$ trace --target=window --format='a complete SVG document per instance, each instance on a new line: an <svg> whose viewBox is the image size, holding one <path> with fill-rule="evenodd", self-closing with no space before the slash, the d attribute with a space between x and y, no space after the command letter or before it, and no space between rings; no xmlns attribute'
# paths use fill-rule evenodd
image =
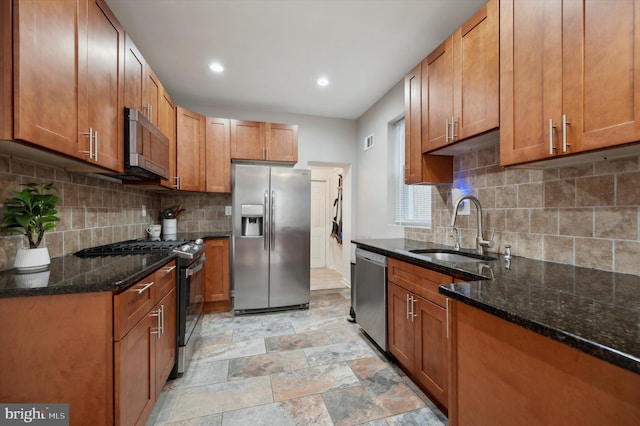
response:
<svg viewBox="0 0 640 426"><path fill-rule="evenodd" d="M404 185L405 135L405 121L402 119L393 125L393 130L395 146L395 163L393 169L395 172L394 180L395 194L395 223L399 225L421 227L431 227L431 199L432 187L427 185Z"/></svg>

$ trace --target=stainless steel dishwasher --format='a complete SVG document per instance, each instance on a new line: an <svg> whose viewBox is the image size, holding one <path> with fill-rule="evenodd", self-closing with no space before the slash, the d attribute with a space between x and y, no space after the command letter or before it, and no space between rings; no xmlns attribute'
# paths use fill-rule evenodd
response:
<svg viewBox="0 0 640 426"><path fill-rule="evenodd" d="M356 248L356 273L357 279L355 291L355 303L356 321L369 336L383 351L387 351L386 303L387 298L386 291L387 265L387 257L358 248Z"/></svg>

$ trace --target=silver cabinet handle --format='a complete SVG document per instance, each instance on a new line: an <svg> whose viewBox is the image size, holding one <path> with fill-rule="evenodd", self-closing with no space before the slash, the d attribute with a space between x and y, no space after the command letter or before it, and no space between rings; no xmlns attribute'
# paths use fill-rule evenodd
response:
<svg viewBox="0 0 640 426"><path fill-rule="evenodd" d="M160 332L163 336L165 333L164 321L165 319L165 312L164 305L161 305L159 310L160 312Z"/></svg>
<svg viewBox="0 0 640 426"><path fill-rule="evenodd" d="M455 134L456 128L457 120L455 120L454 116L452 116L451 121L451 142L454 142L456 139L456 132Z"/></svg>
<svg viewBox="0 0 640 426"><path fill-rule="evenodd" d="M562 151L563 153L567 151L567 147L571 145L567 143L567 125L571 124L571 123L567 121L567 119L566 114L562 114Z"/></svg>
<svg viewBox="0 0 640 426"><path fill-rule="evenodd" d="M165 269L163 269L164 272L168 274L169 273L175 269L176 267L176 265L169 267Z"/></svg>
<svg viewBox="0 0 640 426"><path fill-rule="evenodd" d="M264 194L264 212L263 212L266 223L263 224L263 246L265 251L268 251L268 243L269 231L270 222L268 213L270 209L269 208L269 198L268 191L265 191Z"/></svg>
<svg viewBox="0 0 640 426"><path fill-rule="evenodd" d="M154 281L145 284L142 284L142 286L141 288L133 289L133 290L138 292L138 294L142 294L143 293L152 286L154 285Z"/></svg>
<svg viewBox="0 0 640 426"><path fill-rule="evenodd" d="M554 146L553 139L553 131L557 127L553 125L553 120L554 119L550 118L548 127L549 133L549 155L554 155L554 150L558 149Z"/></svg>
<svg viewBox="0 0 640 426"><path fill-rule="evenodd" d="M271 203L271 217L270 221L271 225L270 237L271 249L272 251L275 250L275 241L276 237L275 228L275 191L272 190Z"/></svg>
<svg viewBox="0 0 640 426"><path fill-rule="evenodd" d="M412 298L411 315L411 321L414 322L414 320L418 315L415 314L415 304L417 301L417 299L413 297Z"/></svg>
<svg viewBox="0 0 640 426"><path fill-rule="evenodd" d="M98 131L95 131L94 136L94 140L95 144L94 149L94 161L98 162Z"/></svg>

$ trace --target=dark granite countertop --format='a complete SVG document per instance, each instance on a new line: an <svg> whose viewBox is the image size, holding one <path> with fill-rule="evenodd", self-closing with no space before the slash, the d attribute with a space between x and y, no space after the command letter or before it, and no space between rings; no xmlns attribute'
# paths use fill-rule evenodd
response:
<svg viewBox="0 0 640 426"><path fill-rule="evenodd" d="M151 254L81 258L72 254L52 259L47 271L30 274L20 274L14 269L0 271L0 298L63 294L104 291L118 292L132 284L175 258L176 254L163 254L155 253ZM231 231L205 231L202 232L179 233L170 240L186 240L222 238L231 236Z"/></svg>
<svg viewBox="0 0 640 426"><path fill-rule="evenodd" d="M47 271L30 274L20 274L14 269L0 271L0 298L34 296L106 291L117 292L127 287L175 258L176 254L163 254L156 253L150 254L81 258L74 255L68 255L52 259Z"/></svg>
<svg viewBox="0 0 640 426"><path fill-rule="evenodd" d="M362 248L401 260L468 280L464 282L440 286L440 292L446 296L482 310L640 375L640 276L610 272L513 256L508 262L502 255L491 253L498 260L475 263L458 263L424 259L411 254L407 250L420 249L450 249L453 247L402 239L365 239L351 241Z"/></svg>

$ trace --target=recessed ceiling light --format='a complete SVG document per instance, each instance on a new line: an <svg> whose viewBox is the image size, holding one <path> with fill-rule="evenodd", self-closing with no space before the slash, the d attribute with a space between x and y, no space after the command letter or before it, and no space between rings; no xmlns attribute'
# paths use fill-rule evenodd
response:
<svg viewBox="0 0 640 426"><path fill-rule="evenodd" d="M209 67L211 70L212 71L216 73L220 73L224 71L224 67L220 63L216 62L215 63L211 63Z"/></svg>
<svg viewBox="0 0 640 426"><path fill-rule="evenodd" d="M329 80L325 77L321 77L317 80L317 84L322 87L330 85L329 84Z"/></svg>

